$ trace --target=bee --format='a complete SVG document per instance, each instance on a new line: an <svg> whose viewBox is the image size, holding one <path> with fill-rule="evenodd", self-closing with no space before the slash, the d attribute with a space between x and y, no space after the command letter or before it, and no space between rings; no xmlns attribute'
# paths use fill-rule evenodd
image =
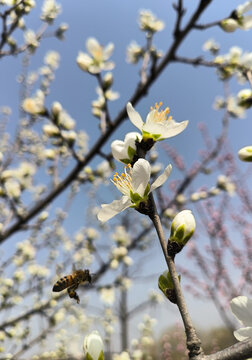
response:
<svg viewBox="0 0 252 360"><path fill-rule="evenodd" d="M72 274L68 275L65 276L59 279L54 285L52 291L55 292L59 292L67 288L68 294L70 298L74 298L77 302L79 305L80 301L78 294L75 291L81 283L87 283L85 282L91 283L92 278L90 273L88 269L84 269L86 270L75 270Z"/></svg>

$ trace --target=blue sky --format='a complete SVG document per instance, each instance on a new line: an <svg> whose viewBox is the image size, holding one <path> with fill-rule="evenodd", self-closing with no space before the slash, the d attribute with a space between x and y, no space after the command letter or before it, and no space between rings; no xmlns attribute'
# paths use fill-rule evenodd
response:
<svg viewBox="0 0 252 360"><path fill-rule="evenodd" d="M120 99L112 103L110 107L112 117L116 115L122 107L128 100L135 88L139 78L139 67L126 63L126 48L131 41L135 40L140 44L145 45L144 34L139 31L137 23L139 9L149 9L166 23L166 28L155 36L154 43L159 50L167 51L172 40L171 33L174 23L174 11L169 1L161 0L131 0L127 1L109 0L84 0L67 1L61 1L63 11L56 23L66 22L70 25L64 42L53 39L45 39L31 61L30 70L36 69L42 65L42 60L47 51L53 49L59 51L61 58L60 68L56 72L56 78L51 87L51 91L46 103L49 108L53 101L60 101L65 108L77 122L77 127L88 132L90 139L90 145L94 143L99 135L98 122L91 114L90 102L98 97L95 91L97 84L95 78L81 71L76 64L76 58L79 51L85 51L85 43L87 38L91 36L96 37L104 46L111 41L116 45L112 58L115 63L113 90L120 92ZM136 108L144 117L155 102L163 101L165 106L170 106L172 116L178 121L189 120L189 125L185 132L169 141L185 158L186 164L191 165L198 156L198 151L203 144L197 128L198 123L205 122L213 136L219 133L221 126L222 113L211 109L216 95L223 95L223 87L215 75L215 70L178 64L171 64L151 88L147 96L138 103ZM226 53L231 46L237 45L247 51L252 51L251 40L251 32L243 32L239 30L231 34L225 33L219 28L215 27L205 31L193 31L183 44L178 53L182 56L195 57L200 55L209 56L202 51L202 44L210 38L214 38L221 44L221 53ZM19 86L17 82L17 77L21 70L22 54L14 58L1 58L0 77L0 106L7 105L13 109L10 126L13 133L18 115L18 98ZM230 142L235 153L240 148L251 143L252 125L249 111L247 118L243 120L235 119L231 121L230 132ZM214 1L201 19L202 23L218 20L227 16L241 2L233 0L227 1ZM189 305L196 323L204 324L212 306L193 301L188 295ZM84 200L79 199L68 224L68 230L74 233L76 228L83 222L85 209ZM27 19L27 25L36 30L40 24L39 19L39 5ZM123 125L110 139L123 138L126 132L135 130L129 121L125 121ZM153 256L150 260L149 267L155 266L157 273L163 270L164 264L160 265ZM188 10L186 20L197 2L185 1L185 6ZM234 93L246 86L242 86L232 81L231 93ZM217 314L213 309L213 315L208 322L209 326L219 321ZM107 191L104 195L104 200L111 202L111 192ZM74 215L83 208L83 216L78 218ZM166 164L167 160L163 153L161 160ZM173 313L169 312L171 321L175 321ZM103 150L109 150L109 143ZM162 309L160 318L164 318ZM156 286L154 281L150 287ZM139 287L139 296L142 291Z"/></svg>

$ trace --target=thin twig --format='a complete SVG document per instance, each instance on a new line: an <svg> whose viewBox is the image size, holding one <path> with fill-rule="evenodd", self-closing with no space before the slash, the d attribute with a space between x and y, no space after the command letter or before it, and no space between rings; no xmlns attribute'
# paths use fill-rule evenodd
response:
<svg viewBox="0 0 252 360"><path fill-rule="evenodd" d="M153 213L149 216L154 225L157 232L160 243L173 283L176 296L176 303L178 307L184 324L187 340L187 347L189 351L189 355L190 359L198 359L203 355L203 351L201 347L201 343L197 335L187 308L186 304L180 284L175 265L174 261L171 256L168 255L167 248L167 244L160 219L157 211L153 196L150 194L151 205L153 209Z"/></svg>

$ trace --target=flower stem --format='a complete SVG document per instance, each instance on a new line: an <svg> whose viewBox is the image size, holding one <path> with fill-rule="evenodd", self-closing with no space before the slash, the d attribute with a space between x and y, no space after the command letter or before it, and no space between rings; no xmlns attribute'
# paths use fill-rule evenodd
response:
<svg viewBox="0 0 252 360"><path fill-rule="evenodd" d="M167 244L162 226L159 215L158 215L154 199L152 194L150 194L150 201L152 205L152 213L150 217L154 225L157 232L160 243L167 265L173 282L178 307L184 324L187 340L187 347L189 351L189 359L196 359L201 357L204 355L201 346L201 342L197 335L187 308L180 284L175 265L175 263L171 256L168 255L167 248Z"/></svg>

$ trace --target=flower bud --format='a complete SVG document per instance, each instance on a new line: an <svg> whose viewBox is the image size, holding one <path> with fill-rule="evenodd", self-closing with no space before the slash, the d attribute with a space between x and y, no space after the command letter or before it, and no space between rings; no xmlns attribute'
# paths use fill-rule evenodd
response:
<svg viewBox="0 0 252 360"><path fill-rule="evenodd" d="M93 331L93 332L84 338L83 348L86 356L86 360L104 360L103 346L103 342L101 337L100 336L98 331Z"/></svg>
<svg viewBox="0 0 252 360"><path fill-rule="evenodd" d="M106 90L110 88L112 86L113 82L113 74L110 72L109 72L105 74L103 81L103 86L104 90Z"/></svg>
<svg viewBox="0 0 252 360"><path fill-rule="evenodd" d="M62 110L62 105L58 102L53 102L51 110L54 117L57 117Z"/></svg>
<svg viewBox="0 0 252 360"><path fill-rule="evenodd" d="M237 95L237 101L238 105L245 108L246 109L250 108L252 105L252 90L250 89L244 89L240 91L239 92Z"/></svg>
<svg viewBox="0 0 252 360"><path fill-rule="evenodd" d="M113 157L117 160L126 164L130 163L136 153L137 149L136 143L141 141L142 137L142 135L136 132L131 132L125 135L124 141L118 140L114 140L111 144L111 149Z"/></svg>
<svg viewBox="0 0 252 360"><path fill-rule="evenodd" d="M233 32L238 28L238 24L237 21L231 18L229 18L222 20L220 23L220 27L226 32Z"/></svg>
<svg viewBox="0 0 252 360"><path fill-rule="evenodd" d="M238 155L240 160L248 162L252 162L252 146L246 146L248 147L244 147L239 150Z"/></svg>
<svg viewBox="0 0 252 360"><path fill-rule="evenodd" d="M163 293L171 302L176 304L176 296L175 292L174 287L171 276L168 270L167 270L159 277L158 284L159 288ZM180 274L178 277L180 282L181 277Z"/></svg>
<svg viewBox="0 0 252 360"><path fill-rule="evenodd" d="M59 136L60 133L58 127L54 126L56 125L51 124L47 124L43 126L43 130L44 134L48 136L49 137L55 137Z"/></svg>
<svg viewBox="0 0 252 360"><path fill-rule="evenodd" d="M63 40L64 38L64 34L68 29L68 24L64 23L62 23L56 31L55 34L58 39Z"/></svg>
<svg viewBox="0 0 252 360"><path fill-rule="evenodd" d="M196 225L194 217L191 211L192 210L183 210L175 216L171 226L171 230L170 237L168 241L167 249L168 255L172 257L174 259L176 254L180 252L194 233Z"/></svg>
<svg viewBox="0 0 252 360"><path fill-rule="evenodd" d="M176 215L173 221L171 226L170 241L174 241L180 244L181 244L185 245L188 240L190 239L194 232L196 227L196 224L195 219L191 211L192 210L183 210Z"/></svg>

